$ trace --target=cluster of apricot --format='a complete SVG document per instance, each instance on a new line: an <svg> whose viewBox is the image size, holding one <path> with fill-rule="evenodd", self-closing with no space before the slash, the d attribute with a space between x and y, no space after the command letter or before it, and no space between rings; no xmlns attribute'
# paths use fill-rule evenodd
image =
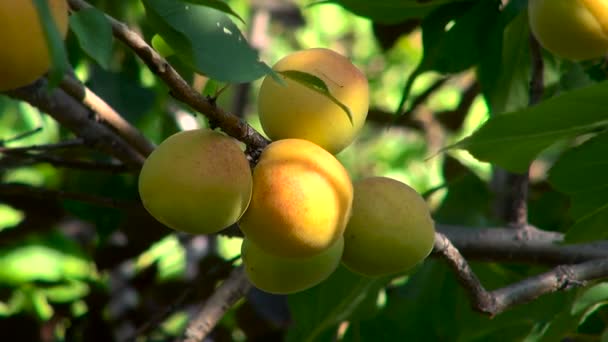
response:
<svg viewBox="0 0 608 342"><path fill-rule="evenodd" d="M354 272L369 276L376 276L406 271L424 259L431 251L434 239L433 223L425 202L412 188L398 181L381 177L371 177L353 183L345 169L334 155L350 144L362 127L367 116L369 92L366 78L347 58L331 50L318 48L292 53L276 63L273 70L305 72L324 81L334 100L289 77L283 77L283 84L269 75L263 80L259 93L259 116L264 132L274 141L265 148L252 172L245 155L236 141L218 132L207 129L180 132L166 139L147 159L140 174L139 189L144 206L157 220L174 229L197 234L215 233L239 221L244 236L241 250L242 260L248 277L255 286L267 292L285 294L301 291L322 282L342 263ZM336 103L335 99L348 108L351 116Z"/></svg>

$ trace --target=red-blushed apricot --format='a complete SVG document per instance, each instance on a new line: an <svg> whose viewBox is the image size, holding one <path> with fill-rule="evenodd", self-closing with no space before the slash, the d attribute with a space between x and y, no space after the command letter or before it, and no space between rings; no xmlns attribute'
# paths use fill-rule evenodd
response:
<svg viewBox="0 0 608 342"><path fill-rule="evenodd" d="M368 276L380 276L405 271L411 268L426 258L432 250L434 242L434 224L427 205L423 198L413 189L407 185L396 180L384 177L371 177L354 182L354 197L351 218L344 233L345 245L343 260L343 264L352 271Z"/></svg>
<svg viewBox="0 0 608 342"><path fill-rule="evenodd" d="M556 55L571 60L583 60L601 57L606 55L608 51L608 2L604 0L530 0L528 3L529 21L532 32L542 46Z"/></svg>
<svg viewBox="0 0 608 342"><path fill-rule="evenodd" d="M267 252L286 257L303 257L315 255L325 250L341 237L349 217L352 200L352 184L348 173L336 158L325 150L309 141L298 139L286 139L271 143L263 152L253 173L253 193L250 206L239 222L244 235Z"/></svg>
<svg viewBox="0 0 608 342"><path fill-rule="evenodd" d="M277 294L289 294L302 291L312 287L320 283L331 275L339 265L345 242L341 236L336 242L327 249L316 255L303 258L286 258L269 253L257 246L247 238L244 239L241 250L244 267L248 278L254 286L266 292Z"/></svg>
<svg viewBox="0 0 608 342"><path fill-rule="evenodd" d="M336 99L349 108L352 116L352 123L345 111L338 105L325 96L293 80L283 77L285 85L280 84L270 75L266 76L259 91L258 104L260 121L265 133L273 140L292 138L305 139L315 143L334 154L339 152L351 143L364 124L369 106L369 92L367 79L364 74L345 57L331 50L322 48L314 48L296 52L286 56L274 65L273 69L279 71L296 71L309 73L324 81L330 92Z"/></svg>
<svg viewBox="0 0 608 342"><path fill-rule="evenodd" d="M39 17L37 9L32 0L2 0L0 4L0 39L3 43L3 47L0 53L0 91L12 89L30 84L49 70L51 62L46 39ZM68 5L66 0L48 0L48 4L60 34L65 38L68 28Z"/></svg>
<svg viewBox="0 0 608 342"><path fill-rule="evenodd" d="M139 177L139 192L144 206L152 216L162 223L176 230L197 234L207 234L216 232L233 224L242 216L250 201L252 189L252 179L250 166L244 154L235 140L218 132L206 129L197 129L174 134L161 143L145 161Z"/></svg>

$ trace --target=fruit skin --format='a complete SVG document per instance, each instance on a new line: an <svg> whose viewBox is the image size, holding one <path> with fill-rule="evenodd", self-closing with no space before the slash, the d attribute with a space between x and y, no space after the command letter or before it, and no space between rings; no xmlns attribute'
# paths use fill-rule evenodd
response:
<svg viewBox="0 0 608 342"><path fill-rule="evenodd" d="M286 258L267 253L248 239L244 239L241 249L244 267L248 278L254 286L266 292L277 294L289 294L302 291L317 285L329 277L339 265L344 246L344 240L341 236L336 242L326 250L314 256L305 258Z"/></svg>
<svg viewBox="0 0 608 342"><path fill-rule="evenodd" d="M152 216L162 223L176 230L197 234L207 234L216 232L233 224L242 216L250 201L252 189L252 179L250 166L239 146L232 138L208 129L197 129L174 134L161 143L145 161L139 177L139 192L144 206Z"/></svg>
<svg viewBox="0 0 608 342"><path fill-rule="evenodd" d="M606 55L608 51L608 2L604 0L530 0L528 6L530 27L534 35L543 47L558 56L576 61L596 58Z"/></svg>
<svg viewBox="0 0 608 342"><path fill-rule="evenodd" d="M0 39L3 43L3 48L0 54L0 92L28 85L48 71L51 63L47 44L36 8L32 0L2 0L0 4ZM48 4L62 38L66 37L68 26L68 5L66 0L49 0Z"/></svg>
<svg viewBox="0 0 608 342"><path fill-rule="evenodd" d="M249 207L240 222L241 229L246 237L268 252L285 257L303 257L315 255L326 249L341 237L350 215L353 192L351 180L346 170L334 156L320 147L308 141L299 139L286 139L271 143L263 152L253 173L253 196Z"/></svg>
<svg viewBox="0 0 608 342"><path fill-rule="evenodd" d="M425 201L416 191L407 185L396 180L384 177L369 177L354 183L353 213L344 234L345 242L345 248L343 258L343 264L352 271L371 277L391 274L408 270L426 258L432 250L434 242L434 224Z"/></svg>
<svg viewBox="0 0 608 342"><path fill-rule="evenodd" d="M350 122L346 112L327 97L283 76L286 86L280 84L269 75L264 79L259 92L258 105L260 121L264 131L272 140L291 138L305 139L314 142L333 154L338 153L351 143L365 122L369 105L369 92L367 78L347 58L329 49L315 48L296 52L285 57L274 65L273 69L279 71L294 70L309 73L323 80L333 96L350 109L354 123Z"/></svg>

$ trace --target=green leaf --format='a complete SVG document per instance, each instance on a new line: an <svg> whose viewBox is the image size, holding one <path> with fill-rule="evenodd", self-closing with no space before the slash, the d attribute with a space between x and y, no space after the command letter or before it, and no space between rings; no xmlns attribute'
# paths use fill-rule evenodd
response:
<svg viewBox="0 0 608 342"><path fill-rule="evenodd" d="M95 271L91 263L79 253L78 248L75 243L60 235L51 235L43 237L34 237L15 246L3 248L0 252L0 284L13 285L18 285L35 281L56 282L73 279L87 279L92 277Z"/></svg>
<svg viewBox="0 0 608 342"><path fill-rule="evenodd" d="M572 204L570 214L577 220L568 231L565 238L566 242L579 242L596 240L608 237L608 232L605 228L605 222L608 222L608 179L606 175L608 171L608 162L601 158L608 149L608 132L599 134L582 144L566 152L555 164L549 172L549 182L558 190L571 196Z"/></svg>
<svg viewBox="0 0 608 342"><path fill-rule="evenodd" d="M608 81L568 92L550 99L539 104L522 110L493 117L471 136L447 148L460 148L468 150L472 155L481 160L494 163L510 171L519 172L524 172L535 157L543 150L560 140L608 126L608 117L605 112L608 105Z"/></svg>
<svg viewBox="0 0 608 342"><path fill-rule="evenodd" d="M78 11L70 16L70 26L83 50L103 68L108 70L112 55L112 46L113 38L111 26L104 14L95 8L89 8Z"/></svg>
<svg viewBox="0 0 608 342"><path fill-rule="evenodd" d="M450 3L470 1L471 0L442 0L430 1L408 0L376 0L372 1L368 0L336 0L319 2L317 4L326 3L335 3L356 14L370 19L376 22L388 24L393 24L401 22L411 18L423 18L431 12L441 6Z"/></svg>
<svg viewBox="0 0 608 342"><path fill-rule="evenodd" d="M345 112L348 117L351 124L353 124L352 114L349 108L341 102L330 93L329 89L323 80L311 74L305 72L293 70L286 70L284 71L277 71L277 73L282 75L306 87L323 95L329 99L338 106Z"/></svg>
<svg viewBox="0 0 608 342"><path fill-rule="evenodd" d="M483 46L483 52L480 57L479 67L477 71L482 91L493 115L524 108L528 105L529 99L530 60L528 19L525 10L526 6L519 5L517 1L511 1L501 13L496 21L488 26L490 31Z"/></svg>
<svg viewBox="0 0 608 342"><path fill-rule="evenodd" d="M271 71L270 67L259 60L257 52L249 45L236 25L222 11L199 5L193 5L180 0L171 1L159 0L143 0L147 17L156 30L173 50L181 61L198 72L218 81L233 83L248 82L259 78Z"/></svg>
<svg viewBox="0 0 608 342"><path fill-rule="evenodd" d="M572 306L570 313L574 315L578 315L584 313L589 314L589 309L591 309L599 304L602 304L608 301L608 283L601 283L586 289L584 291L575 301Z"/></svg>
<svg viewBox="0 0 608 342"><path fill-rule="evenodd" d="M53 18L47 0L34 0L34 4L36 7L39 14L41 24L44 32L48 47L51 60L51 67L48 74L49 84L49 88L54 88L60 83L69 67L62 37ZM25 45L28 42L24 42Z"/></svg>
<svg viewBox="0 0 608 342"><path fill-rule="evenodd" d="M332 276L321 284L309 290L289 296L289 305L295 325L289 331L287 341L319 341L320 337L329 329L348 319L365 300L368 295L377 295L377 290L389 281L386 277L376 278L368 278L357 275L340 266Z"/></svg>
<svg viewBox="0 0 608 342"><path fill-rule="evenodd" d="M220 0L183 0L186 2L198 5L207 6L205 7L213 8L220 11L233 16L240 20L245 25L245 21L225 2Z"/></svg>
<svg viewBox="0 0 608 342"><path fill-rule="evenodd" d="M398 108L396 112L401 113L416 78L423 73L431 70L441 73L456 73L467 69L477 64L482 54L481 46L489 32L486 28L492 24L500 14L497 1L481 1L476 3L468 2L454 2L441 7L425 18L421 25L423 44L423 57L416 69L409 77L404 88Z"/></svg>

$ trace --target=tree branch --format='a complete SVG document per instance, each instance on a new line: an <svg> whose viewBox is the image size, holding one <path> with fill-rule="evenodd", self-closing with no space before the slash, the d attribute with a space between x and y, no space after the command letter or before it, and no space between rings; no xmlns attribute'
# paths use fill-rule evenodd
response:
<svg viewBox="0 0 608 342"><path fill-rule="evenodd" d="M513 306L526 303L542 295L558 291L570 289L574 287L584 286L587 281L608 277L608 258L605 259L593 260L578 264L572 265L564 265L558 266L548 272L532 277L526 279L522 281L491 292L496 304L494 315L499 313Z"/></svg>
<svg viewBox="0 0 608 342"><path fill-rule="evenodd" d="M7 196L21 196L31 198L51 200L73 200L98 206L122 210L126 210L135 209L144 210L140 203L104 197L85 193L80 193L48 189L21 184L13 183L8 183L6 184L0 184L0 194Z"/></svg>
<svg viewBox="0 0 608 342"><path fill-rule="evenodd" d="M479 312L494 316L513 306L525 303L537 298L542 295L561 290L567 290L575 286L583 286L585 281L608 277L608 258L596 259L573 265L559 265L552 270L536 276L530 277L521 281L499 289L489 292L485 289L464 258L444 234L437 232L435 236L435 252L440 254L452 269L471 300L472 306Z"/></svg>
<svg viewBox="0 0 608 342"><path fill-rule="evenodd" d="M163 80L170 89L173 96L180 101L186 104L205 115L226 133L256 149L262 149L270 142L244 121L236 116L226 112L208 100L190 86L177 72L173 67L150 46L135 32L129 29L127 25L115 19L110 16L106 15L112 27L114 36L128 46L147 64L151 71ZM75 11L93 7L85 1L81 0L69 0L70 7Z"/></svg>
<svg viewBox="0 0 608 342"><path fill-rule="evenodd" d="M73 132L84 140L86 144L118 159L130 167L140 167L143 163L145 157L132 148L129 144L105 126L91 119L91 112L80 103L60 89L55 89L49 90L47 86L47 79L41 78L32 84L24 87L6 92L6 94L13 98L25 101L51 116L61 124Z"/></svg>
<svg viewBox="0 0 608 342"><path fill-rule="evenodd" d="M11 167L30 165L40 163L47 163L55 167L59 167L100 172L123 173L121 172L137 172L140 168L133 167L129 168L127 165L120 163L112 163L78 159L64 158L44 153L30 153L20 150L14 150L2 151L0 148L0 153L10 156L0 159L0 164L4 164L6 158L10 158L8 163Z"/></svg>
<svg viewBox="0 0 608 342"><path fill-rule="evenodd" d="M128 143L135 149L144 156L148 156L153 151L155 147L139 130L134 127L127 121L107 103L78 80L71 76L65 76L60 85L63 90L71 96L83 104L97 114L98 118Z"/></svg>
<svg viewBox="0 0 608 342"><path fill-rule="evenodd" d="M233 270L228 278L222 283L205 303L195 318L191 320L185 332L184 342L200 342L206 337L221 318L235 303L245 296L251 287L251 285L247 279L242 266Z"/></svg>
<svg viewBox="0 0 608 342"><path fill-rule="evenodd" d="M563 264L573 264L595 259L608 258L608 241L601 241L583 244L571 244L563 245L563 234L541 230L531 226L521 230L512 229L508 227L476 228L446 225L438 224L436 229L450 240L467 259L482 261L503 261L552 266Z"/></svg>

